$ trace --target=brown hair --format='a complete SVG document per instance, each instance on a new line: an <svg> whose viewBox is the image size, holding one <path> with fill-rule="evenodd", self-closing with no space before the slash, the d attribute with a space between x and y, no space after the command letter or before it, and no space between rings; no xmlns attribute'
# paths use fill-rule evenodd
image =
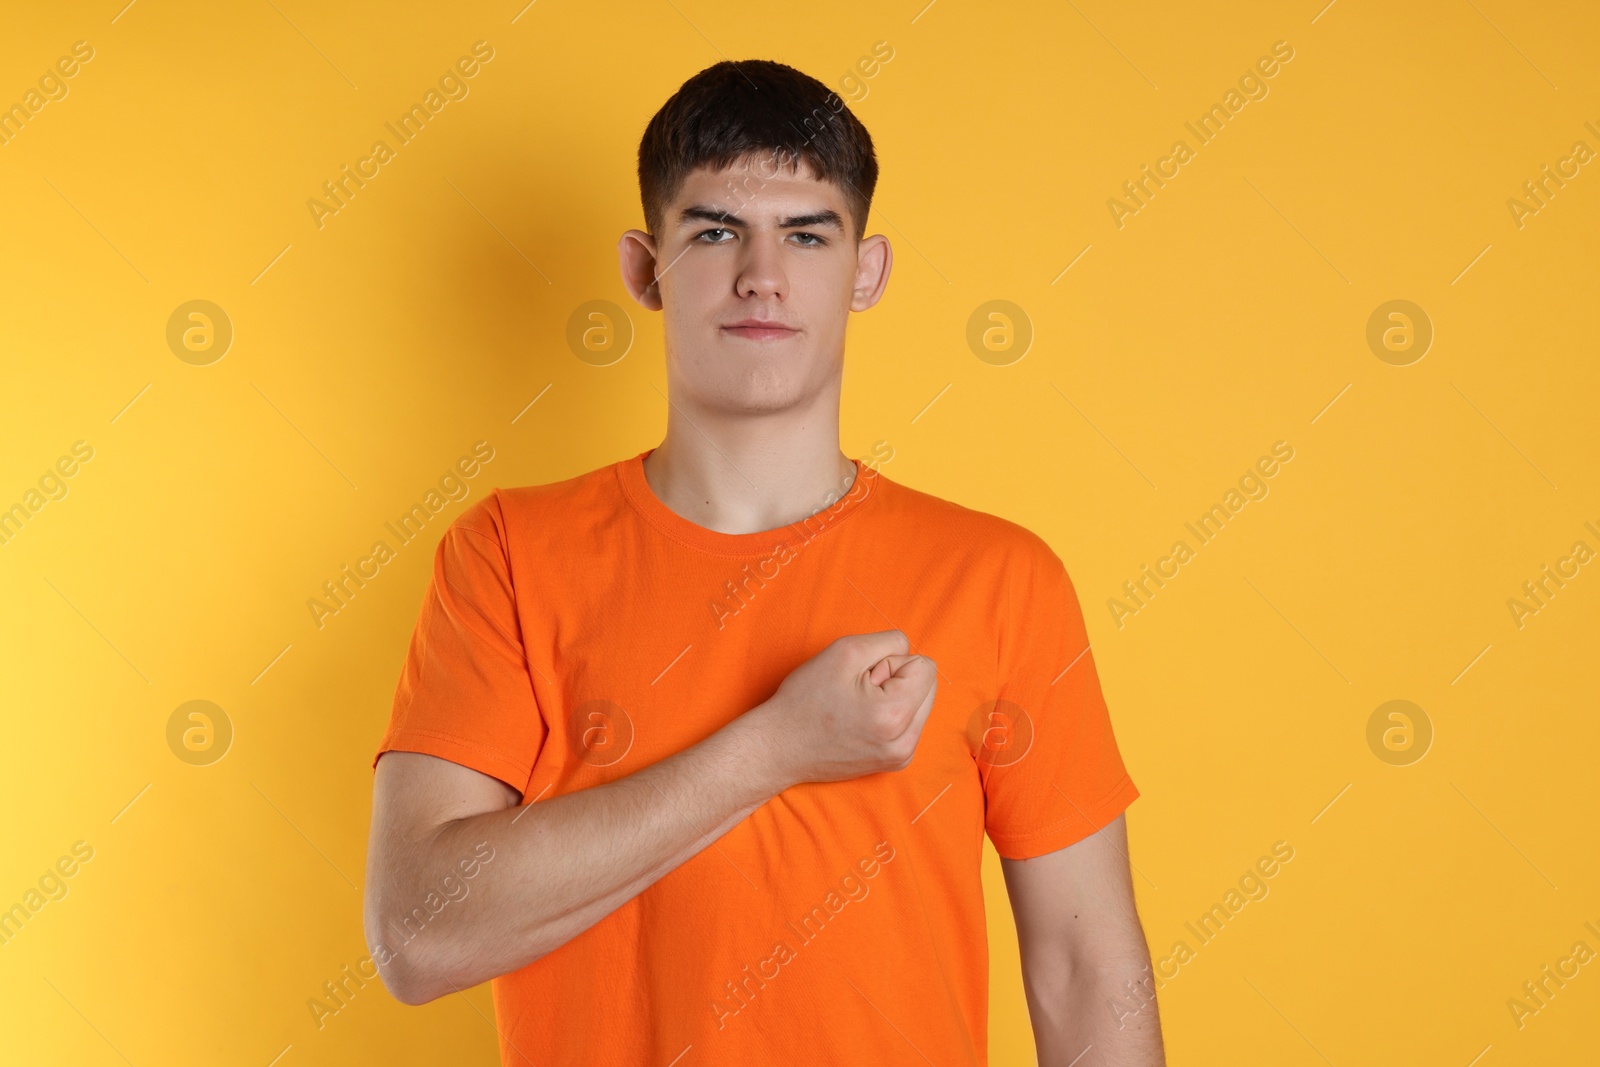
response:
<svg viewBox="0 0 1600 1067"><path fill-rule="evenodd" d="M702 167L717 170L754 156L771 156L768 178L784 163L795 173L802 159L817 178L832 182L844 193L859 241L864 234L878 169L870 134L839 97L821 82L785 64L764 60L718 62L688 79L651 119L639 144L638 175L647 231L660 235L666 206L679 192L688 173Z"/></svg>

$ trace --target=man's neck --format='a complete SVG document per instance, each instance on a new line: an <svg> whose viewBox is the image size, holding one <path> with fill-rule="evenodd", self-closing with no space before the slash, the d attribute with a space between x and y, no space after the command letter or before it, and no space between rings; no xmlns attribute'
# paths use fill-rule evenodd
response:
<svg viewBox="0 0 1600 1067"><path fill-rule="evenodd" d="M743 534L779 528L801 520L836 501L853 483L856 465L839 449L837 407L830 409L831 417L816 417L815 413L788 413L757 419L746 416L731 425L697 414L691 418L675 406L670 410L666 437L644 460L645 477L656 497L672 511L695 524L720 533Z"/></svg>

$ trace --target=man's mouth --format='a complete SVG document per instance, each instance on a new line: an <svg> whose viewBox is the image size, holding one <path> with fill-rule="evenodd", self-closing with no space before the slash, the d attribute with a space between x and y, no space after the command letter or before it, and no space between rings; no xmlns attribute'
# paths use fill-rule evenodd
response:
<svg viewBox="0 0 1600 1067"><path fill-rule="evenodd" d="M800 331L777 321L746 319L720 327L726 332L749 339L762 341L779 340L794 336Z"/></svg>

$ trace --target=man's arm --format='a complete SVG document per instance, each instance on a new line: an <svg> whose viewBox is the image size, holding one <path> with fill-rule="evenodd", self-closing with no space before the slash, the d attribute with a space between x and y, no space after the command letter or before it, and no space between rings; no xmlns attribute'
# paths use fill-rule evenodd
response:
<svg viewBox="0 0 1600 1067"><path fill-rule="evenodd" d="M1024 981L1040 1067L1161 1067L1165 1064L1147 946L1133 896L1124 816L1120 814L1106 827L1073 845L1045 855L1023 860L1001 859L1016 924Z"/></svg>
<svg viewBox="0 0 1600 1067"><path fill-rule="evenodd" d="M614 782L522 808L516 791L495 778L438 757L406 751L385 752L377 764L366 892L366 936L389 991L403 1003L419 1004L524 966L581 932L708 845L783 788L771 767L757 763L761 751L743 717L688 750ZM440 908L436 918L424 904L430 893L449 902L453 888L461 898ZM458 862L484 858L472 880L464 880Z"/></svg>
<svg viewBox="0 0 1600 1067"><path fill-rule="evenodd" d="M926 657L908 655L904 633L843 636L790 674L771 698L697 744L614 782L524 806L509 784L439 757L404 751L387 752L378 760L365 892L365 934L386 985L397 1000L416 1005L523 967L580 934L699 852L780 791L800 782L844 780L908 765L934 699L936 669ZM448 903L426 907L429 896Z"/></svg>

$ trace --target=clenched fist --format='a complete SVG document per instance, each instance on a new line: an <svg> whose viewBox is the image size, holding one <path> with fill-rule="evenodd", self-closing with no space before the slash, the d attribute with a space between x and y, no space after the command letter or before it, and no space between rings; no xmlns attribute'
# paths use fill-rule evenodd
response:
<svg viewBox="0 0 1600 1067"><path fill-rule="evenodd" d="M842 636L789 674L771 698L748 713L757 719L767 758L784 786L809 782L831 782L902 769L911 762L920 734L934 703L937 679L934 662L924 656L908 654L908 639L899 630Z"/></svg>

